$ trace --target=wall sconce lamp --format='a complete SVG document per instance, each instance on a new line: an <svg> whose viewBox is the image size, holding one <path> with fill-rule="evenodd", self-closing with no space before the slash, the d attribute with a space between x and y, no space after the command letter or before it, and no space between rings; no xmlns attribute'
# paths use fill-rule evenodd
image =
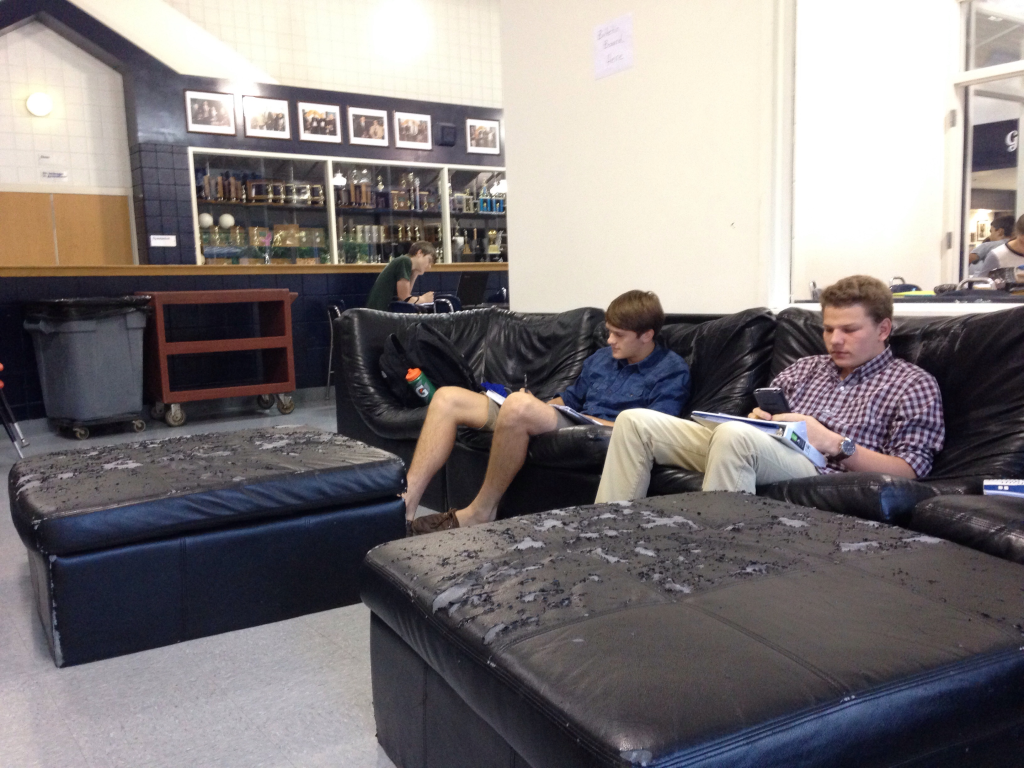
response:
<svg viewBox="0 0 1024 768"><path fill-rule="evenodd" d="M38 117L43 117L47 116L51 113L53 105L51 97L45 93L41 92L37 92L30 95L26 101L26 107L31 114Z"/></svg>

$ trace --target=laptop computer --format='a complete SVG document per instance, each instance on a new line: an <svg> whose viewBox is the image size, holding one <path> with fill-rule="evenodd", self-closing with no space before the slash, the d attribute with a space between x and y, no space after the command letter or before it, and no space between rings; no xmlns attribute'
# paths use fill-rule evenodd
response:
<svg viewBox="0 0 1024 768"><path fill-rule="evenodd" d="M483 304L490 273L484 272L462 272L456 294L464 308Z"/></svg>

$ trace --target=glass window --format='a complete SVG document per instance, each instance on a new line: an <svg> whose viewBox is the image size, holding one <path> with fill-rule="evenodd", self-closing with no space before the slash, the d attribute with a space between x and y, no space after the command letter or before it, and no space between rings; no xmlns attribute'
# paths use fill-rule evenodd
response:
<svg viewBox="0 0 1024 768"><path fill-rule="evenodd" d="M324 264L332 262L325 203L326 162L321 160L285 159L271 157L197 153L194 157L200 252L203 262L212 265L235 264Z"/></svg>
<svg viewBox="0 0 1024 768"><path fill-rule="evenodd" d="M985 2L975 2L971 3L968 43L968 69L977 69L1024 60L1024 0L989 0Z"/></svg>
<svg viewBox="0 0 1024 768"><path fill-rule="evenodd" d="M508 243L506 219L507 185L504 172L451 169L450 174L450 197L452 244L452 261L508 261Z"/></svg>
<svg viewBox="0 0 1024 768"><path fill-rule="evenodd" d="M334 187L339 263L385 263L397 256L406 254L414 241L426 241L436 245L438 252L442 252L442 215L440 191L442 168L410 167L367 164L349 161L334 161L332 183Z"/></svg>
<svg viewBox="0 0 1024 768"><path fill-rule="evenodd" d="M1019 130L1021 114L1024 109L1024 78L1016 77L968 87L966 101L968 134L966 138L966 218L964 224L964 275L977 273L980 263L972 253L977 253L978 246L990 239L992 222L999 217L1016 217L1020 207L1018 201L1024 202L1024 180L1021 176L1018 163L1020 135Z"/></svg>

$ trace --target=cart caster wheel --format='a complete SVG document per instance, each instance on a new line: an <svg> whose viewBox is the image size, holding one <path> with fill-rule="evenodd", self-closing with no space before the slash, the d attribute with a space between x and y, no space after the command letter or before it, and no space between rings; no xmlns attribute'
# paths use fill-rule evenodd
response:
<svg viewBox="0 0 1024 768"><path fill-rule="evenodd" d="M186 415L180 404L171 404L168 408L164 416L164 420L168 426L175 427L184 425L186 421Z"/></svg>
<svg viewBox="0 0 1024 768"><path fill-rule="evenodd" d="M141 419L137 419L132 421L132 427L135 432L141 432L145 431L146 427L146 422Z"/></svg>
<svg viewBox="0 0 1024 768"><path fill-rule="evenodd" d="M294 411L295 407L295 402L289 395L277 395L277 409L281 414L286 415Z"/></svg>
<svg viewBox="0 0 1024 768"><path fill-rule="evenodd" d="M272 395L263 394L257 396L257 407L262 410L268 410L274 406L275 402L275 397Z"/></svg>
<svg viewBox="0 0 1024 768"><path fill-rule="evenodd" d="M159 402L152 405L150 409L150 415L154 420L158 420L164 417L166 410L165 403Z"/></svg>
<svg viewBox="0 0 1024 768"><path fill-rule="evenodd" d="M74 437L80 440L84 440L88 438L90 433L88 428L84 427L76 427L72 429L72 433Z"/></svg>

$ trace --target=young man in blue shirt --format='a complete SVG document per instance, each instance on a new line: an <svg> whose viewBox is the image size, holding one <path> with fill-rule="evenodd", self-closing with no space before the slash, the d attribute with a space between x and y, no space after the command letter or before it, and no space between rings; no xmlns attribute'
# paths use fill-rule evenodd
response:
<svg viewBox="0 0 1024 768"><path fill-rule="evenodd" d="M545 403L525 390L511 394L500 407L485 395L457 387L442 387L432 398L408 473L407 518L413 533L427 533L493 521L501 497L525 461L530 437L575 425L569 418L551 406L565 404L610 426L621 411L631 408L648 408L677 417L689 401L690 379L688 366L679 355L654 342L664 322L664 312L655 293L634 290L617 297L605 311L609 345L588 357L577 380L559 396ZM451 452L460 425L494 432L484 483L474 500L465 508L413 519L421 497L434 474L443 466Z"/></svg>

